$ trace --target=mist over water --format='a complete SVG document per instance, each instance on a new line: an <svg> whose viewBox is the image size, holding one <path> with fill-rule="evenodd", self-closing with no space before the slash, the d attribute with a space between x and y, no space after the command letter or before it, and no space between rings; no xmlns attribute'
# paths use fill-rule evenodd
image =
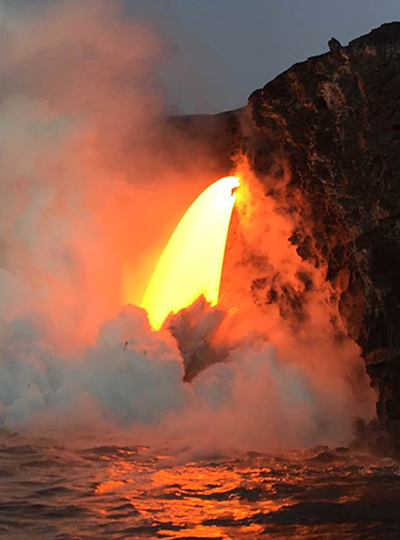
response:
<svg viewBox="0 0 400 540"><path fill-rule="evenodd" d="M267 275L301 288L299 274L305 267L288 242L294 224L281 216L272 203L258 198L259 183L242 161L237 166L250 190L236 214L236 243L232 249L236 270L226 282L220 307L195 304L175 320L175 335L189 332L189 353L198 359L205 346L223 360L200 372L190 384L183 381L187 359L168 328L153 333L143 309L126 305L127 290L138 305L156 262L168 238L189 204L212 180L213 158L166 126L162 119L167 106L157 72L163 60L163 40L145 23L124 13L122 3L114 1L62 1L33 5L1 3L0 114L1 197L0 202L0 425L24 434L52 436L66 444L92 436L99 442L115 441L186 446L200 453L241 450L268 450L321 443L348 444L354 416L371 416L373 400L356 346L348 340L333 339L329 324L331 311L320 274L308 267L316 290L303 310L308 312L300 331L274 307L260 308L249 290L253 280ZM256 268L246 263L246 255L259 251L269 262Z"/></svg>

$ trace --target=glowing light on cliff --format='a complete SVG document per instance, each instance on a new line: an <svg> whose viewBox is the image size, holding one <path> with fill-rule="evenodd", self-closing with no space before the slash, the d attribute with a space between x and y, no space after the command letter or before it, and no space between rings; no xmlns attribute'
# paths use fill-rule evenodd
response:
<svg viewBox="0 0 400 540"><path fill-rule="evenodd" d="M159 329L170 312L175 313L194 302L202 294L211 305L217 304L226 242L232 212L236 197L236 189L239 185L239 179L235 177L225 177L212 184L197 198L184 215L170 239L156 267L141 304L148 314L152 329Z"/></svg>

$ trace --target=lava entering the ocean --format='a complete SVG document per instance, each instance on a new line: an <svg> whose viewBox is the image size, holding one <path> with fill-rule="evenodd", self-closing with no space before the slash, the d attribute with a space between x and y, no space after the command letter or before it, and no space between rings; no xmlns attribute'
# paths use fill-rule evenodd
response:
<svg viewBox="0 0 400 540"><path fill-rule="evenodd" d="M220 179L204 190L186 212L170 239L157 265L142 301L141 306L147 311L152 328L158 330L170 312L176 313L191 304L202 294L211 305L217 305L227 236L233 208L236 198L236 189L239 185L239 179L233 176Z"/></svg>

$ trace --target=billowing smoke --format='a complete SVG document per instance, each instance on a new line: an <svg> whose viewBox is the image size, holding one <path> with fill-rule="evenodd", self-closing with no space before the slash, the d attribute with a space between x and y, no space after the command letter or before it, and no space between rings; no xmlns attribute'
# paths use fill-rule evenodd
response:
<svg viewBox="0 0 400 540"><path fill-rule="evenodd" d="M140 299L155 253L164 242L172 225L208 179L196 164L202 152L194 153L190 171L177 166L179 141L177 137L171 143L171 128L166 137L160 120L163 109L163 91L156 72L162 59L162 45L150 29L124 13L122 2L107 0L90 0L84 3L77 1L40 2L37 7L2 4L0 140L2 157L0 231L2 272L7 282L6 304L1 308L4 315L26 312L33 308L52 315L56 337L68 343L93 338L99 323L119 309L123 302L121 291L122 274L135 275L135 292L127 282L128 296Z"/></svg>
<svg viewBox="0 0 400 540"><path fill-rule="evenodd" d="M200 300L193 308L171 320L172 334L167 328L158 333L151 332L144 310L124 304L139 302L156 259L174 225L195 196L211 181L212 159L191 141L184 140L161 120L167 104L157 71L163 60L163 44L150 28L124 12L123 3L111 0L63 0L32 5L1 2L0 107L0 198L0 426L69 438L90 431L98 437L118 436L144 442L169 440L205 449L250 448L347 441L353 416L370 412L371 399L356 348L332 322L333 310L321 274L301 262L287 241L294 226L264 197L257 198L258 183L246 169L251 193L236 218L240 224L231 252L232 268L228 259L222 306L211 309Z"/></svg>

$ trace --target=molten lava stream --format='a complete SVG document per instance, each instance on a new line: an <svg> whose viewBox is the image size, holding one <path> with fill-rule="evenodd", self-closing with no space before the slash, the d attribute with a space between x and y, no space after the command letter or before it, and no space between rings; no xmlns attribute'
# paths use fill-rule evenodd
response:
<svg viewBox="0 0 400 540"><path fill-rule="evenodd" d="M222 268L228 231L233 208L236 198L236 189L239 185L239 178L230 176L220 179L204 190L187 211L181 220L170 239L160 259L151 279L141 304L148 314L152 329L159 330L170 312L176 313L191 304L202 294L211 305L216 305L218 300Z"/></svg>

